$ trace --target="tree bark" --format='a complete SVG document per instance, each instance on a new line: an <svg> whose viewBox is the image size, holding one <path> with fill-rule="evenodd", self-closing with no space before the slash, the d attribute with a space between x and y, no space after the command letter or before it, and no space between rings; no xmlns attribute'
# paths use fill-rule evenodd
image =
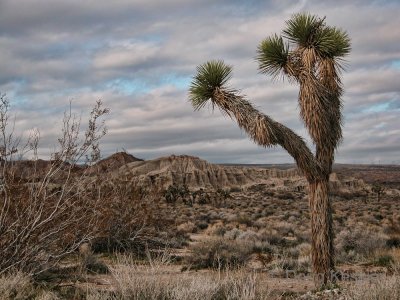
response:
<svg viewBox="0 0 400 300"><path fill-rule="evenodd" d="M309 183L309 202L311 217L312 243L312 263L314 275L314 281L318 287L334 281L334 258L333 235L332 209L329 194L329 178L327 175L326 177Z"/></svg>

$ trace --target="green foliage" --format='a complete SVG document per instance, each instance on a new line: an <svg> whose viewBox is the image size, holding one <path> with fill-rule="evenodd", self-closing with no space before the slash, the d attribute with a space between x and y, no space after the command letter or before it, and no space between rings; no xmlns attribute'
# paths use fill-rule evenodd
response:
<svg viewBox="0 0 400 300"><path fill-rule="evenodd" d="M350 52L351 48L350 43L350 39L347 33L340 29L333 27L327 26L322 28L319 31L317 35L317 48L321 56L329 58L342 57L346 56Z"/></svg>
<svg viewBox="0 0 400 300"><path fill-rule="evenodd" d="M284 35L288 40L305 48L316 46L317 41L316 36L316 32L323 24L324 20L320 19L316 16L305 13L299 13L292 16L293 17L286 22L287 28L283 32Z"/></svg>
<svg viewBox="0 0 400 300"><path fill-rule="evenodd" d="M210 99L211 99L216 88L222 88L227 82L231 78L232 68L231 66L227 65L221 60L211 60L197 67L197 73L193 80L189 89L189 99L196 110L202 109L206 103Z"/></svg>
<svg viewBox="0 0 400 300"><path fill-rule="evenodd" d="M325 24L324 18L318 18L317 16L303 13L299 13L294 15L291 19L286 22L287 27L283 32L283 37L296 46L302 49L314 49L320 58L327 59L341 58L349 54L351 49L349 36L345 31ZM297 51L290 51L289 47L289 43L285 43L282 37L275 34L261 42L257 51L257 59L259 63L259 70L263 73L275 77L279 75L281 71L288 67L288 63L290 60L296 64L300 63Z"/></svg>
<svg viewBox="0 0 400 300"><path fill-rule="evenodd" d="M278 76L287 63L289 52L289 45L284 43L283 38L275 34L276 35L271 36L262 41L258 47L257 52L257 59L259 63L259 69L261 73L270 75L274 77Z"/></svg>

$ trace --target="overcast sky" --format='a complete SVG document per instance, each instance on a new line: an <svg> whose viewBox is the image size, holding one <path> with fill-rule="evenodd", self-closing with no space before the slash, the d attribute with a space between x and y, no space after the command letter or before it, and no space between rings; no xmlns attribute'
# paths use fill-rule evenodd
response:
<svg viewBox="0 0 400 300"><path fill-rule="evenodd" d="M60 131L62 114L72 100L73 109L85 119L90 108L100 98L111 111L106 120L109 132L102 142L103 157L123 149L140 158L149 159L172 154L191 154L213 162L250 163L275 163L294 162L280 147L264 149L252 143L233 121L210 109L194 112L188 100L188 88L197 65L211 59L222 59L235 67L231 86L242 91L260 110L293 129L306 138L307 134L299 118L297 102L298 87L287 82L274 82L268 77L258 73L255 58L257 45L269 35L280 32L293 13L308 12L326 17L326 23L346 29L352 41L352 51L347 60L349 65L342 78L345 87L344 102L344 140L337 152L336 161L342 163L400 163L400 1L349 1L301 1L279 0L269 1L155 0L118 0L114 1L86 0L0 0L0 93L6 93L16 117L16 133L25 134L32 128L39 128L41 135L40 152L45 156L53 149Z"/></svg>

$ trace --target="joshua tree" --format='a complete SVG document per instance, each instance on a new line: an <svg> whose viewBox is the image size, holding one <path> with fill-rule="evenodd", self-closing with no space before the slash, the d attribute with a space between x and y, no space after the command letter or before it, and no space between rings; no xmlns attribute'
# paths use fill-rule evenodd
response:
<svg viewBox="0 0 400 300"><path fill-rule="evenodd" d="M283 36L273 35L261 42L257 51L260 72L274 77L285 76L292 82L297 83L300 87L298 99L301 117L315 146L315 155L308 147L302 138L290 129L260 112L242 95L236 90L227 86L228 81L231 77L232 67L227 65L222 61L210 61L198 66L197 71L189 90L189 98L195 110L201 109L210 100L213 107L218 106L223 113L236 120L240 128L244 130L255 143L264 147L279 145L285 149L295 160L299 169L303 172L309 183L309 202L311 217L312 239L312 262L314 275L318 284L325 284L331 281L334 268L334 254L331 203L329 196L329 177L334 159L334 152L342 137L341 95L343 90L339 74L343 68L342 59L350 52L350 40L347 33L337 28L326 25L325 20L309 14L297 14L287 21Z"/></svg>
<svg viewBox="0 0 400 300"><path fill-rule="evenodd" d="M380 202L381 196L384 192L384 187L382 185L378 184L374 184L372 187L371 191L377 195L377 201Z"/></svg>

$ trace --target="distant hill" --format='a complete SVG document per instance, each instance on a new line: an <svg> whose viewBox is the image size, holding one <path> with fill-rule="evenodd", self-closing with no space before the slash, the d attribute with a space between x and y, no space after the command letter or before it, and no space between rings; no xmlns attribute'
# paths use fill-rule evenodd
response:
<svg viewBox="0 0 400 300"><path fill-rule="evenodd" d="M91 174L98 172L108 172L116 170L120 168L120 167L133 162L144 161L141 159L137 158L132 155L125 152L117 152L106 158L101 160L89 168L91 169L87 171Z"/></svg>

